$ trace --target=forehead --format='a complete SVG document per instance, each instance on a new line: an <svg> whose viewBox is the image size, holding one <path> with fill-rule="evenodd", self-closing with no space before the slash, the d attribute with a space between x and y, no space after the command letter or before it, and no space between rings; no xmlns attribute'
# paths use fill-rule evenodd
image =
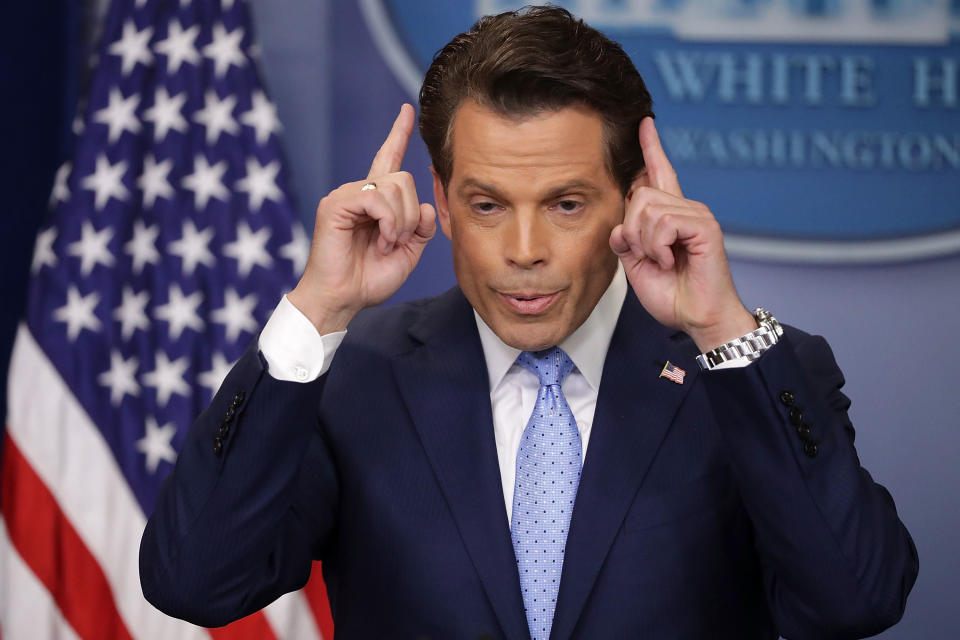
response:
<svg viewBox="0 0 960 640"><path fill-rule="evenodd" d="M453 166L451 185L466 180L532 185L569 180L591 180L603 187L614 186L606 162L603 120L592 110L583 106L572 106L521 116L504 116L469 99L458 108L451 132Z"/></svg>

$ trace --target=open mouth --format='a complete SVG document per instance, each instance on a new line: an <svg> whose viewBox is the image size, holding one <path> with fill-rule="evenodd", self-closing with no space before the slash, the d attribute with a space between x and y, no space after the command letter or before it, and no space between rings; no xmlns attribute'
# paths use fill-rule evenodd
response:
<svg viewBox="0 0 960 640"><path fill-rule="evenodd" d="M542 313L557 299L559 292L546 293L532 292L525 292L505 293L499 292L500 297L510 309L516 313L523 315L534 315Z"/></svg>

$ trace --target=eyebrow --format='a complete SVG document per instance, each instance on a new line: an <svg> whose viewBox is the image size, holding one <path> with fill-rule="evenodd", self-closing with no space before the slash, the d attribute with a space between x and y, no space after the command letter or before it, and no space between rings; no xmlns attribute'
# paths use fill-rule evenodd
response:
<svg viewBox="0 0 960 640"><path fill-rule="evenodd" d="M589 181L575 179L556 186L550 189L544 196L544 200L551 200L568 192L578 190L587 192L591 194L595 194L601 191L595 184ZM500 199L505 199L502 193L493 185L479 181L473 178L466 178L458 189L458 194L463 196L465 191L471 187L488 193Z"/></svg>

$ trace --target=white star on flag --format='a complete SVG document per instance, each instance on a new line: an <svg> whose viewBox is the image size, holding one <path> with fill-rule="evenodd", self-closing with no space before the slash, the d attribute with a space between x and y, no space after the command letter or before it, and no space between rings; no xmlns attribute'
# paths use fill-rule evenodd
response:
<svg viewBox="0 0 960 640"><path fill-rule="evenodd" d="M255 333L259 326L253 314L257 304L257 296L253 293L241 298L233 288L225 290L224 307L212 311L212 318L215 323L224 324L227 340L234 341L239 337L240 333L245 331L251 333Z"/></svg>
<svg viewBox="0 0 960 640"><path fill-rule="evenodd" d="M108 125L108 141L111 145L118 140L124 131L128 131L134 134L138 133L142 126L135 113L140 101L139 95L135 93L126 98L123 97L119 88L112 88L109 95L107 106L93 114L93 121Z"/></svg>
<svg viewBox="0 0 960 640"><path fill-rule="evenodd" d="M110 368L99 375L97 379L100 384L110 388L112 405L117 406L121 404L124 395L138 396L140 388L136 380L136 373L138 366L138 359L132 355L129 360L125 360L120 352L115 349L111 353L111 361Z"/></svg>
<svg viewBox="0 0 960 640"><path fill-rule="evenodd" d="M143 374L143 385L156 389L157 403L162 406L166 406L171 396L175 394L189 398L190 388L183 377L189 365L188 356L183 356L174 361L170 361L164 351L157 351L155 359L155 370Z"/></svg>
<svg viewBox="0 0 960 640"><path fill-rule="evenodd" d="M68 178L73 164L68 161L63 163L58 169L55 176L54 185L50 195L49 206L52 207L58 203L67 201L70 196L70 192L67 183Z"/></svg>
<svg viewBox="0 0 960 640"><path fill-rule="evenodd" d="M204 327L203 320L198 313L198 309L203 300L203 295L202 291L197 291L188 296L184 296L179 284L171 284L169 288L168 303L155 308L154 313L156 318L168 323L170 337L175 340L179 338L185 328L189 328L200 333Z"/></svg>
<svg viewBox="0 0 960 640"><path fill-rule="evenodd" d="M152 207L157 197L171 199L176 193L166 178L173 167L173 160L169 158L157 164L153 154L149 154L144 157L143 171L136 184L143 191L143 205L148 208Z"/></svg>
<svg viewBox="0 0 960 640"><path fill-rule="evenodd" d="M283 193L276 184L276 178L279 172L280 166L279 160L274 160L263 167L254 157L247 157L246 162L246 176L235 183L236 190L248 193L251 211L258 212L261 208L264 200L270 200L279 203L283 197Z"/></svg>
<svg viewBox="0 0 960 640"><path fill-rule="evenodd" d="M237 225L237 237L235 241L224 245L223 254L238 261L238 271L241 276L247 276L256 264L267 269L273 264L273 260L266 248L266 244L270 237L271 233L269 228L266 226L253 233L247 223L242 222Z"/></svg>
<svg viewBox="0 0 960 640"><path fill-rule="evenodd" d="M304 270L308 260L310 248L310 244L302 227L298 224L294 224L292 228L292 238L290 242L282 246L279 252L282 257L290 260L293 264L294 270L297 275L302 274Z"/></svg>
<svg viewBox="0 0 960 640"><path fill-rule="evenodd" d="M81 186L85 189L95 191L95 207L98 211L103 209L111 197L123 202L128 196L129 192L122 182L122 178L127 168L127 163L124 159L113 165L109 161L105 153L100 153L97 158L95 171L82 179Z"/></svg>
<svg viewBox="0 0 960 640"><path fill-rule="evenodd" d="M153 416L147 416L145 423L145 435L140 439L136 441L136 449L146 456L146 468L151 474L155 473L161 460L174 464L178 456L172 446L172 439L176 432L176 424L168 423L161 427Z"/></svg>
<svg viewBox="0 0 960 640"><path fill-rule="evenodd" d="M153 123L154 129L154 138L156 142L162 142L171 129L185 134L189 127L188 123L181 113L182 108L187 98L187 92L182 92L174 96L170 97L165 87L161 87L156 90L153 106L143 112L143 119Z"/></svg>
<svg viewBox="0 0 960 640"><path fill-rule="evenodd" d="M295 264L306 260L307 245L289 189L277 109L264 88L248 3L235 0L100 0L97 21L103 27L96 55L82 52L83 92L66 124L76 133L62 147L70 153L51 166L35 226L30 282L9 378L15 380L5 434L13 452L23 451L22 464L2 465L6 484L33 496L38 488L50 494L41 506L29 500L4 501L0 521L26 523L21 527L0 528L0 546L29 551L40 537L63 556L57 568L83 565L102 578L95 592L69 571L53 571L40 583L25 564L11 582L0 565L0 635L39 638L55 627L81 637L100 637L115 627L137 638L189 638L210 633L153 609L129 583L146 515L159 504L161 486L175 464L199 409L209 401L270 315L278 296L296 286ZM250 619L271 638L319 636L332 626L322 595L322 576L315 566L312 590L291 594ZM3 616L3 592L26 604L42 600L40 609L25 607L21 628ZM63 607L63 595L86 598L109 616L83 616L91 607ZM47 531L41 507L65 525ZM237 432L221 436L221 457ZM13 101L30 87L7 87ZM48 45L38 40L24 55ZM214 456L213 432L205 451ZM232 399L238 389L222 389Z"/></svg>
<svg viewBox="0 0 960 640"><path fill-rule="evenodd" d="M243 113L240 118L242 123L251 127L255 130L255 138L258 144L265 144L272 133L279 132L282 128L277 115L277 108L266 96L263 91L257 91L252 94L251 103L251 108Z"/></svg>
<svg viewBox="0 0 960 640"><path fill-rule="evenodd" d="M199 232L192 220L185 220L182 226L182 233L181 238L169 244L170 253L179 256L182 262L182 270L184 275L191 275L195 270L198 264L203 264L208 267L213 267L215 263L215 257L209 248L209 244L214 235L214 227L209 227Z"/></svg>
<svg viewBox="0 0 960 640"><path fill-rule="evenodd" d="M124 340L128 340L138 328L148 332L150 324L145 311L149 298L149 292L145 290L135 294L131 286L127 285L123 288L121 304L114 309L113 317L121 323L121 334Z"/></svg>
<svg viewBox="0 0 960 640"><path fill-rule="evenodd" d="M246 66L246 58L240 48L240 44L244 35L243 29L239 27L228 33L222 23L218 23L213 26L213 41L203 48L203 54L214 61L215 67L215 76L219 78L225 75L230 65L241 67Z"/></svg>
<svg viewBox="0 0 960 640"><path fill-rule="evenodd" d="M111 44L108 50L111 54L122 57L121 73L126 76L133 69L138 62L146 66L152 62L153 56L149 49L148 43L153 33L153 27L147 27L138 32L132 19L124 23L122 38Z"/></svg>
<svg viewBox="0 0 960 640"><path fill-rule="evenodd" d="M93 291L86 296L81 296L76 286L70 286L67 292L67 299L65 305L54 310L54 320L67 323L67 335L71 342L75 341L81 331L85 329L95 332L100 329L101 323L94 313L100 298L97 292Z"/></svg>
<svg viewBox="0 0 960 640"><path fill-rule="evenodd" d="M200 25L194 25L184 31L179 20L172 20L169 25L167 38L154 44L155 51L167 57L167 72L172 74L178 71L182 63L187 62L195 66L201 58L195 47L194 43L200 32Z"/></svg>
<svg viewBox="0 0 960 640"><path fill-rule="evenodd" d="M57 265L57 257L53 249L53 244L57 235L57 231L55 227L51 227L38 233L32 258L31 273L37 273L43 266L54 267Z"/></svg>
<svg viewBox="0 0 960 640"><path fill-rule="evenodd" d="M202 154L198 154L195 158L194 167L194 173L184 176L181 186L194 192L195 207L200 213L204 210L211 197L226 202L229 197L229 192L222 182L222 178L228 167L227 161L223 160L211 166Z"/></svg>
<svg viewBox="0 0 960 640"><path fill-rule="evenodd" d="M113 236L113 228L106 226L98 232L90 221L83 221L80 239L68 245L68 253L73 256L79 257L81 261L80 273L84 276L89 275L97 263L109 268L115 261L113 254L109 250L108 245Z"/></svg>
<svg viewBox="0 0 960 640"><path fill-rule="evenodd" d="M215 352L212 357L211 369L200 373L197 378L200 384L210 390L211 394L215 394L233 365L225 359L224 355L220 352Z"/></svg>
<svg viewBox="0 0 960 640"><path fill-rule="evenodd" d="M138 218L134 221L132 238L124 246L124 250L132 258L132 269L135 275L141 273L146 264L158 264L160 257L155 244L160 231L159 227L155 225L148 227L144 224L143 220Z"/></svg>
<svg viewBox="0 0 960 640"><path fill-rule="evenodd" d="M205 94L205 101L204 108L196 111L193 116L194 121L205 126L206 130L206 141L208 145L214 145L223 131L235 136L239 129L239 125L231 114L237 102L236 96L230 95L220 101L215 91L209 89Z"/></svg>

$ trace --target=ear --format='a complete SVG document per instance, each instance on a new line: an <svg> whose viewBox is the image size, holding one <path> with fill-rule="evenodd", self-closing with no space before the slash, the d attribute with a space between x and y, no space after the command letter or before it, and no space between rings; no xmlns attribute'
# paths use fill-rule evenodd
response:
<svg viewBox="0 0 960 640"><path fill-rule="evenodd" d="M433 192L436 209L440 226L443 233L448 239L452 240L451 233L451 226L449 208L446 193L441 180L432 164L430 170L433 177Z"/></svg>

